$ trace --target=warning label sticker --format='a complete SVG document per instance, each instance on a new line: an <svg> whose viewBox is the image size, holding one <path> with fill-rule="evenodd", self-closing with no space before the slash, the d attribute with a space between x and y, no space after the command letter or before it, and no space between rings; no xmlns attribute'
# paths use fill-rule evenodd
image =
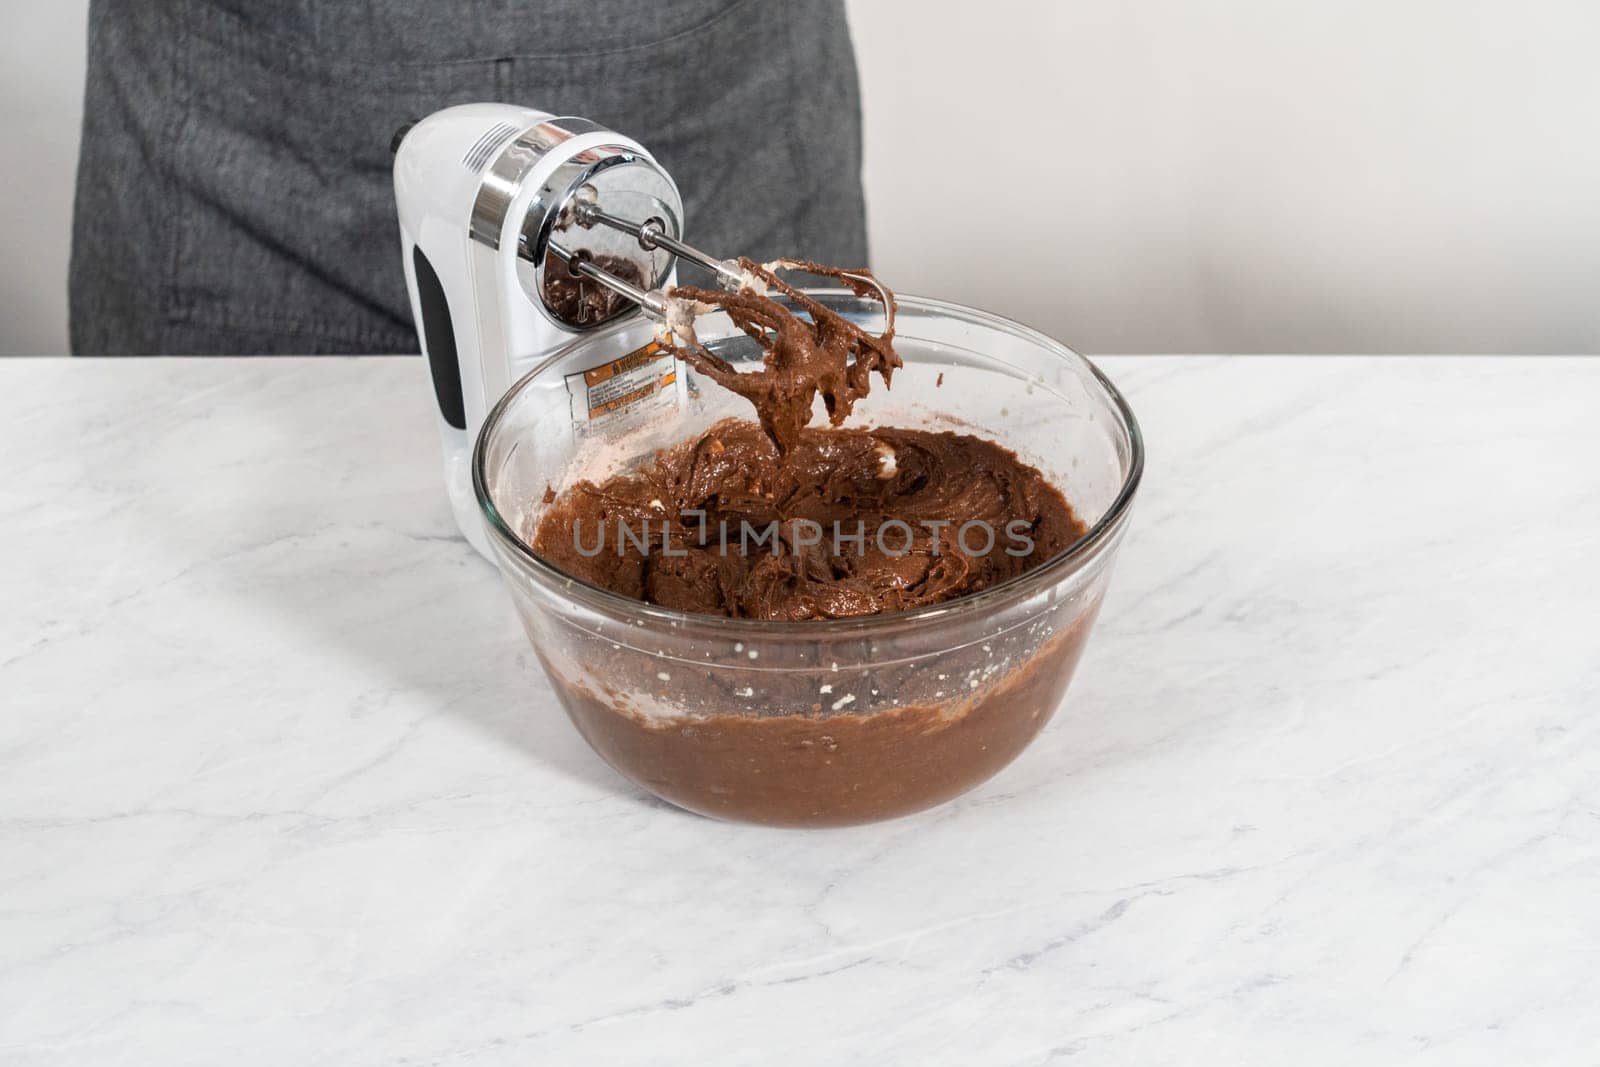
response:
<svg viewBox="0 0 1600 1067"><path fill-rule="evenodd" d="M567 375L565 379L570 396L575 421L587 423L635 409L654 398L669 394L677 380L676 361L658 342L652 341L644 347L601 366Z"/></svg>

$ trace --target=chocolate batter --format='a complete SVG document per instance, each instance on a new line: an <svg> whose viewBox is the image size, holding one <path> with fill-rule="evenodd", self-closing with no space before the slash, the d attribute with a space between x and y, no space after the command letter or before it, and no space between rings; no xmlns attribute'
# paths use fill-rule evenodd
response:
<svg viewBox="0 0 1600 1067"><path fill-rule="evenodd" d="M887 389L894 370L903 364L892 348L895 308L894 295L865 269L852 271L801 260L781 260L767 266L741 257L738 265L753 284L734 292L677 286L669 295L682 312L668 323L674 333L667 346L696 370L750 401L780 454L796 445L801 429L809 423L817 394L822 396L831 424L837 427L848 416L856 400L869 394L871 373L880 373ZM875 336L779 277L776 267L838 280L859 296L876 298L884 304L886 329ZM741 372L700 344L694 334L692 308L719 308L766 351L762 371ZM778 291L809 318L803 319L767 294Z"/></svg>
<svg viewBox="0 0 1600 1067"><path fill-rule="evenodd" d="M1058 605L1030 624L938 656L885 667L828 668L837 652L822 644L805 650L820 661L814 671L742 672L738 651L693 671L635 648L594 642L588 652L609 682L576 679L563 672L576 657L549 653L549 640L535 645L567 713L593 749L625 778L683 808L718 818L788 827L846 826L902 816L948 801L986 780L1009 764L1043 728L1062 701L1098 609L1098 599L1079 605ZM644 706L658 694L687 708L665 719ZM845 697L853 698L842 712L833 709Z"/></svg>
<svg viewBox="0 0 1600 1067"><path fill-rule="evenodd" d="M629 305L626 299L588 278L570 271L566 263L551 253L546 255L544 290L545 299L556 315L572 325L589 326L605 322ZM590 257L594 265L634 285L643 287L646 281L636 262L624 257L602 254Z"/></svg>
<svg viewBox="0 0 1600 1067"><path fill-rule="evenodd" d="M959 624L776 639L750 648L720 632L694 636L694 615L796 621L888 615L976 593L1043 564L1082 537L1086 527L1042 474L999 445L969 434L888 428L838 428L877 372L886 382L901 362L892 349L894 298L866 274L804 264L784 264L839 279L860 295L880 294L888 325L872 335L789 286L769 268L741 260L755 285L738 293L674 289L669 347L696 370L753 401L760 424L728 419L633 470L547 494L530 541L536 553L575 578L628 597L689 613L672 638L603 633L525 614L530 637L570 716L594 749L624 776L680 806L709 815L787 826L847 825L905 814L953 798L1007 765L1045 724L1065 691L1098 606L1098 586L1040 606L1014 604ZM762 370L742 373L697 342L692 312L718 306L766 350ZM816 395L822 395L833 428L807 427ZM761 287L781 293L806 314L802 319L764 294Z"/></svg>
<svg viewBox="0 0 1600 1067"><path fill-rule="evenodd" d="M621 595L687 612L770 620L846 618L919 608L980 591L1053 557L1083 535L1084 525L1042 474L999 445L969 435L901 429L804 429L781 456L767 435L752 423L728 420L693 440L664 451L639 471L619 474L598 485L584 480L565 490L545 511L531 542L536 552L569 574Z"/></svg>

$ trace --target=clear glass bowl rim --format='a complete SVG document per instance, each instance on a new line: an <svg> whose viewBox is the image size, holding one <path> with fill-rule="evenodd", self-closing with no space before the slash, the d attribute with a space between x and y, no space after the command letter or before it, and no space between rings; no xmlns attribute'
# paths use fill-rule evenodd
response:
<svg viewBox="0 0 1600 1067"><path fill-rule="evenodd" d="M1145 447L1136 417L1122 394L1094 363L1048 335L1010 319L967 306L931 298L895 294L899 309L913 308L1008 332L1065 360L1083 362L1108 397L1130 444L1131 462L1112 504L1078 541L1037 568L971 595L922 609L845 619L790 621L736 619L664 608L618 595L563 572L540 558L500 514L489 493L486 469L490 437L516 399L533 380L581 347L597 344L637 323L634 315L573 340L536 365L509 388L485 418L476 441L471 464L473 489L492 537L539 578L551 584L551 592L568 597L606 615L628 621L647 619L676 628L691 625L740 637L814 638L943 622L969 615L1001 601L1029 596L1070 575L1090 559L1123 523L1143 476ZM822 298L862 299L845 289L806 289L806 293Z"/></svg>

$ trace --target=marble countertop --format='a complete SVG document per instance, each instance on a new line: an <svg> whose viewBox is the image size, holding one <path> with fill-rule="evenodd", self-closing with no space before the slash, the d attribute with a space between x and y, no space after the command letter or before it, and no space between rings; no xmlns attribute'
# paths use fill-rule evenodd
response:
<svg viewBox="0 0 1600 1067"><path fill-rule="evenodd" d="M0 1063L181 1065L731 1063L1523 1064L1595 1062L1600 1024L1600 358L1151 357L1100 361L1129 395L1149 439L1148 475L1100 622L1066 704L1041 738L999 778L939 811L863 829L804 833L726 825L676 812L623 783L591 754L557 708L493 571L457 535L442 492L425 374L406 359L0 361Z"/></svg>

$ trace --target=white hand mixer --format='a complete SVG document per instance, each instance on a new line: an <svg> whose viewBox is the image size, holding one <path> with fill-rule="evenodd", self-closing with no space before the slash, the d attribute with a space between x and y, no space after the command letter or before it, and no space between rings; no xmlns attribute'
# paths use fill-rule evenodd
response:
<svg viewBox="0 0 1600 1067"><path fill-rule="evenodd" d="M395 181L405 274L419 339L431 372L443 444L446 482L457 523L469 541L486 556L490 554L470 482L472 444L487 413L510 385L552 352L592 329L640 311L665 320L668 305L662 290L673 285L679 256L707 267L726 285L741 282L737 267L706 255L681 241L684 206L673 180L641 144L587 120L500 104L473 104L449 108L401 129L395 136Z"/></svg>

